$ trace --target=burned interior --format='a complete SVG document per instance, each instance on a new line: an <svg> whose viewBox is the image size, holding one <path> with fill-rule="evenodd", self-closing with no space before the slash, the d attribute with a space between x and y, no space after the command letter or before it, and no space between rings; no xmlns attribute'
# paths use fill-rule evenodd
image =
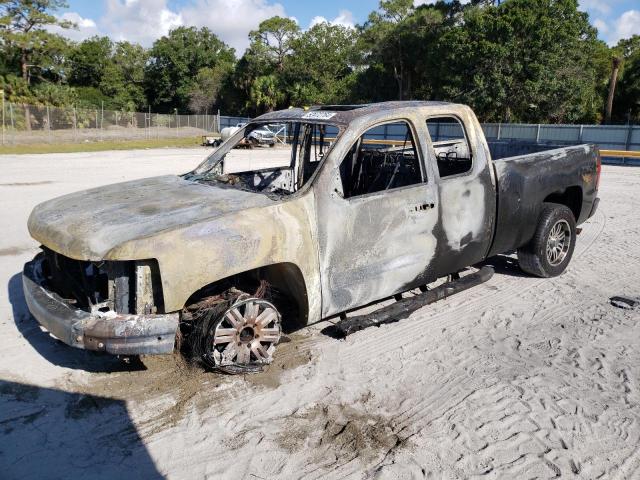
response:
<svg viewBox="0 0 640 480"><path fill-rule="evenodd" d="M421 183L423 178L412 130L406 121L381 124L371 128L358 138L346 155L340 166L340 172L344 197L348 198L411 185Z"/></svg>
<svg viewBox="0 0 640 480"><path fill-rule="evenodd" d="M458 118L451 116L437 116L435 117L429 117L426 121L436 158L437 165L440 177L443 178L463 174L471 170L472 166L472 160L471 149L463 126Z"/></svg>
<svg viewBox="0 0 640 480"><path fill-rule="evenodd" d="M323 123L289 122L279 123L251 123L245 126L202 163L198 168L184 176L186 180L278 196L295 193L307 184L339 136L339 129L335 125ZM276 140L269 144L260 144L254 141L257 132L271 132Z"/></svg>

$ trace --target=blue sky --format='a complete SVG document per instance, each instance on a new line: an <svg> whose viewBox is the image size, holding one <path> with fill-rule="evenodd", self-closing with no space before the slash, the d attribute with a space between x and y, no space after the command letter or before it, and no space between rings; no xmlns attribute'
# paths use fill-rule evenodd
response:
<svg viewBox="0 0 640 480"><path fill-rule="evenodd" d="M275 15L294 17L303 29L314 23L325 20L330 22L351 25L364 22L368 13L377 7L378 0L341 1L337 0L308 1L295 0L68 0L69 8L59 13L78 24L78 30L64 33L77 41L95 34L110 36L116 40L124 39L137 42L147 46L170 29L180 25L207 26L241 53L248 44L247 33L266 18ZM611 44L635 34L640 34L640 0L579 0L580 8L589 13L592 24L597 27L601 38ZM414 4L429 3L434 0L416 0Z"/></svg>

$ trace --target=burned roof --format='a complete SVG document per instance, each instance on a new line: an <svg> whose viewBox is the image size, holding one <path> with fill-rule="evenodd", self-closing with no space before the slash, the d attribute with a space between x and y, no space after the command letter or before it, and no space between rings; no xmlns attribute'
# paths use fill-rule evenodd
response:
<svg viewBox="0 0 640 480"><path fill-rule="evenodd" d="M259 121L277 122L306 120L310 121L345 125L353 121L354 119L380 113L386 111L409 108L417 108L432 107L448 105L454 105L447 102L429 101L390 101L385 102L355 105L320 105L311 107L307 109L299 108L291 108L268 113L258 117L254 120Z"/></svg>

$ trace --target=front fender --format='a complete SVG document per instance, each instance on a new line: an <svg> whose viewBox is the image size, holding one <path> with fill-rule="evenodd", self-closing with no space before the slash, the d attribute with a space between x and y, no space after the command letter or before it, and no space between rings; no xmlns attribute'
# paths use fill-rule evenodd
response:
<svg viewBox="0 0 640 480"><path fill-rule="evenodd" d="M320 286L313 191L309 191L302 195L263 207L252 208L178 229L160 233L151 237L128 242L110 251L106 258L112 260L154 258L158 261L162 283L165 311L169 312L181 310L192 294L207 285L230 276L277 263L293 263L301 270L307 289L310 322L320 320Z"/></svg>

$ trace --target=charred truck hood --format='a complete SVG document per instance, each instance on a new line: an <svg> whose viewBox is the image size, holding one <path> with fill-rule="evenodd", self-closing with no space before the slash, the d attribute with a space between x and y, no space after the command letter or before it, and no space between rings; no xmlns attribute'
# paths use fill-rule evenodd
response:
<svg viewBox="0 0 640 480"><path fill-rule="evenodd" d="M262 194L196 183L184 179L178 176L170 175L126 182L68 194L37 205L29 217L28 228L32 237L53 251L77 260L96 260L113 259L110 252L122 244L140 239L147 239L161 232L184 227L246 209L274 204L273 200Z"/></svg>

